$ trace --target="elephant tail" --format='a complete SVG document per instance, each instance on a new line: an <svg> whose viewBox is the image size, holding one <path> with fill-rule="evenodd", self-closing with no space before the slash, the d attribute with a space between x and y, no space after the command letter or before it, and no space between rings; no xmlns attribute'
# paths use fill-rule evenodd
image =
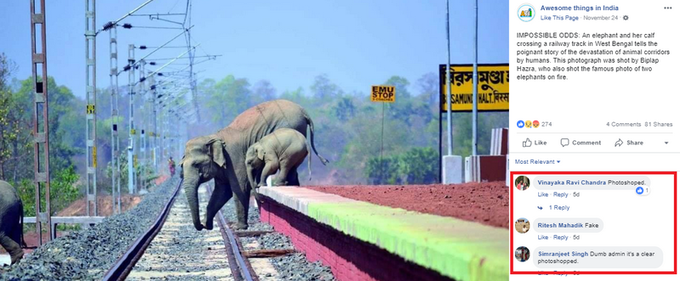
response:
<svg viewBox="0 0 680 281"><path fill-rule="evenodd" d="M309 180L313 179L312 178L311 165L312 158L312 155L309 151L308 154L308 166Z"/></svg>
<svg viewBox="0 0 680 281"><path fill-rule="evenodd" d="M325 165L330 161L319 155L315 147L314 142L314 125L312 120L307 113L303 108L303 112L309 126L310 132L310 140L311 146L314 152L320 160L324 166Z"/></svg>

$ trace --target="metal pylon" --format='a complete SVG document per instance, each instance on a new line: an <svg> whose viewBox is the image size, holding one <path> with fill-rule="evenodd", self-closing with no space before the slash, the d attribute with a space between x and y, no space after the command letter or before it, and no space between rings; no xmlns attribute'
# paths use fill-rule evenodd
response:
<svg viewBox="0 0 680 281"><path fill-rule="evenodd" d="M143 113L144 113L143 107L145 103L144 99L146 90L145 86L146 82L145 71L146 62L144 59L140 59L139 64L140 69L139 74L138 91L140 99L140 104L138 118L140 121L138 124L140 135L137 152L137 159L136 164L137 168L144 166L145 162L146 149L145 148L145 140L146 136L145 127L145 121ZM137 181L137 185L138 191L145 189L144 180L144 169L138 169Z"/></svg>
<svg viewBox="0 0 680 281"><path fill-rule="evenodd" d="M135 142L135 137L136 133L134 119L135 74L134 45L130 43L128 53L129 79L129 130L128 161L128 187L130 195L135 193L135 185L136 175L135 171L136 165Z"/></svg>
<svg viewBox="0 0 680 281"><path fill-rule="evenodd" d="M85 16L86 20L86 29L85 33L86 47L86 104L86 144L87 148L86 157L86 189L87 195L86 216L97 216L97 172L96 174L97 162L96 131L96 35L95 28L96 20L95 5L95 0L85 0L86 8Z"/></svg>
<svg viewBox="0 0 680 281"><path fill-rule="evenodd" d="M110 74L111 96L111 117L112 121L111 130L111 151L112 157L111 163L112 169L111 173L112 187L112 213L121 213L120 202L120 164L119 160L120 146L119 148L120 143L118 131L118 78L118 57L117 34L117 29L114 24L109 30L110 56Z"/></svg>
<svg viewBox="0 0 680 281"><path fill-rule="evenodd" d="M46 224L47 232L51 234L50 187L49 153L48 92L48 83L46 49L45 5L45 1L43 0L30 0L31 24L31 36L32 40L31 45L32 71L34 91L33 119L34 155L35 198L36 218L36 231L38 234L38 244L43 245L42 232L42 223ZM44 201L40 189L44 189ZM51 241L51 235L48 235L47 241ZM40 208L44 204L46 208ZM36 7L37 1L40 5ZM38 74L40 70L42 74Z"/></svg>

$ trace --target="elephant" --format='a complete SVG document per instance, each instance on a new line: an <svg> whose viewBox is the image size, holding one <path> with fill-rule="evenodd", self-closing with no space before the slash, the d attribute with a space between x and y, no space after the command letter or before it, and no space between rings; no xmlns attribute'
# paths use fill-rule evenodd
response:
<svg viewBox="0 0 680 281"><path fill-rule="evenodd" d="M235 204L238 222L235 226L236 229L248 229L247 217L250 197L252 188L248 180L245 162L245 156L248 148L265 136L281 128L289 128L297 131L305 136L308 125L310 132L310 140L313 150L325 165L329 161L318 155L314 143L314 125L307 112L299 105L290 101L280 99L261 103L250 108L238 115L228 126L213 134L190 139L186 144L184 156L180 165L181 170L182 186L186 194L194 226L198 230L212 230L214 216L232 196L236 197ZM207 207L205 225L201 224L199 216L198 187L213 178L215 189L210 198Z"/></svg>
<svg viewBox="0 0 680 281"><path fill-rule="evenodd" d="M11 255L11 264L14 264L18 262L22 259L24 254L21 245L25 245L23 238L23 204L13 187L9 183L0 180L0 245Z"/></svg>
<svg viewBox="0 0 680 281"><path fill-rule="evenodd" d="M256 189L263 185L269 176L280 170L279 174L274 180L274 185L291 185L298 186L300 185L297 173L297 169L304 160L309 154L308 165L309 174L311 178L311 154L308 153L306 138L299 132L295 130L286 128L276 130L248 148L245 161L250 186Z"/></svg>

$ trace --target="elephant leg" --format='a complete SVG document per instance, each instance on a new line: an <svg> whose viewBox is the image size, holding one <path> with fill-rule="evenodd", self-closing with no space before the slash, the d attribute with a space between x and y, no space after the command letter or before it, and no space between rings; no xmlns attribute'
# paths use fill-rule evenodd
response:
<svg viewBox="0 0 680 281"><path fill-rule="evenodd" d="M23 225L21 224L17 224L17 226L14 230L13 228L13 232L10 236L10 240L11 239L20 245L20 248L23 242L25 247L26 246L24 241L22 241L23 229Z"/></svg>
<svg viewBox="0 0 680 281"><path fill-rule="evenodd" d="M283 171L280 171L279 173L275 175L272 181L272 185L275 186L286 186L288 185L287 176Z"/></svg>
<svg viewBox="0 0 680 281"><path fill-rule="evenodd" d="M289 187L290 186L300 186L299 178L298 177L297 168L292 170L288 173L287 179Z"/></svg>
<svg viewBox="0 0 680 281"><path fill-rule="evenodd" d="M268 162L270 163L266 163L261 172L261 179L259 185L261 186L266 185L266 181L268 176L272 175L277 171L279 167L278 163ZM276 185L276 181L272 184Z"/></svg>
<svg viewBox="0 0 680 281"><path fill-rule="evenodd" d="M3 234L0 234L0 243L10 255L11 257L11 264L15 264L16 263L23 258L24 253L19 244L13 240L9 237Z"/></svg>
<svg viewBox="0 0 680 281"><path fill-rule="evenodd" d="M273 185L276 186L286 186L290 185L289 177L288 177L290 172L292 171L290 168L290 162L286 159L280 161L280 170L276 177L274 178Z"/></svg>
<svg viewBox="0 0 680 281"><path fill-rule="evenodd" d="M206 213L206 217L205 228L209 230L213 230L213 222L214 218L217 213L232 196L232 192L229 184L215 179L215 188L207 206Z"/></svg>
<svg viewBox="0 0 680 281"><path fill-rule="evenodd" d="M251 190L248 184L248 180L243 172L242 176L238 176L230 181L232 186L232 190L234 194L235 198L235 204L237 216L237 223L235 227L237 230L246 229L248 228L248 212L250 200Z"/></svg>
<svg viewBox="0 0 680 281"><path fill-rule="evenodd" d="M299 166L299 164L288 170L287 174L285 174L287 183L287 185L292 186L299 186L300 184L297 171Z"/></svg>

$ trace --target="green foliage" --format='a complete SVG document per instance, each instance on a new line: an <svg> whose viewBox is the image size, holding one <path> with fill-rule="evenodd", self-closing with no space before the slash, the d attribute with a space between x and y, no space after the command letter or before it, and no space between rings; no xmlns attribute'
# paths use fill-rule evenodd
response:
<svg viewBox="0 0 680 281"><path fill-rule="evenodd" d="M365 175L369 178L369 182L373 184L424 184L435 183L438 179L438 151L429 147L422 148L418 147L413 147L404 153L394 155L390 157L384 157L382 160L382 171L379 157L373 157L368 160L365 171Z"/></svg>
<svg viewBox="0 0 680 281"><path fill-rule="evenodd" d="M127 185L128 179L128 171L127 156L127 152L128 151L124 150L119 154L118 159L119 163L118 164L120 175L121 193L123 190L127 190L127 188L122 188ZM113 171L113 165L112 161L111 161L107 163L106 170L106 174L109 179L111 179Z"/></svg>
<svg viewBox="0 0 680 281"><path fill-rule="evenodd" d="M54 178L50 183L50 193L51 215L55 215L60 210L64 208L76 200L80 197L79 188L75 185L79 178L72 165L64 169L56 172ZM25 216L35 216L35 184L30 179L22 179L19 183L15 185L23 204ZM41 198L45 198L45 190L44 187L41 191ZM42 201L41 210L45 210L45 201Z"/></svg>
<svg viewBox="0 0 680 281"><path fill-rule="evenodd" d="M347 121L355 116L357 110L351 98L349 97L342 97L337 103L334 108L336 118L341 121Z"/></svg>
<svg viewBox="0 0 680 281"><path fill-rule="evenodd" d="M314 98L320 101L327 101L335 98L343 94L342 90L335 84L331 82L326 74L322 74L315 77L314 84L310 87L312 94Z"/></svg>
<svg viewBox="0 0 680 281"><path fill-rule="evenodd" d="M50 187L51 191L50 194L53 213L63 209L80 197L79 189L76 185L80 176L75 171L74 166L70 166L65 169L58 171L55 178L51 183Z"/></svg>
<svg viewBox="0 0 680 281"><path fill-rule="evenodd" d="M478 143L477 147L479 155L484 155L489 153L491 136L491 129L508 126L508 112L504 112L500 113L478 113L478 129L477 133L478 139ZM466 157L471 155L472 145L472 113L455 113L455 118L453 118L453 126L455 133L453 138L454 148L454 154Z"/></svg>
<svg viewBox="0 0 680 281"><path fill-rule="evenodd" d="M438 160L438 151L430 147L414 147L398 157L399 161L399 173L406 176L406 183L412 184L415 183L435 183L438 179Z"/></svg>
<svg viewBox="0 0 680 281"><path fill-rule="evenodd" d="M3 53L0 53L0 179L7 179L12 171L16 171L16 168L12 169L12 162L21 161L17 156L17 149L26 148L18 143L20 138L25 138L22 134L22 125L24 125L20 117L22 116L21 112L16 109L16 101L8 84L9 77L14 69L13 61L9 61Z"/></svg>

